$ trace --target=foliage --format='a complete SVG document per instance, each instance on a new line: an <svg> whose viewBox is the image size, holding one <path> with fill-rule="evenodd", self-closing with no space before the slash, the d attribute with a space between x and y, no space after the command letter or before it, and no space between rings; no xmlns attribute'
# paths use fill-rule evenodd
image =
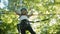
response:
<svg viewBox="0 0 60 34"><path fill-rule="evenodd" d="M17 27L16 26L18 23L18 21L19 23L18 18L20 16L16 15L17 14L13 11L20 11L18 9L22 8L22 7L26 7L28 10L29 12L30 8L31 8L35 10L34 12L38 12L38 13L37 17L38 15L37 19L41 20L39 21L41 22L33 23L31 25L33 29L36 33L37 34L60 34L59 31L60 33L60 0L23 0L22 4L23 2L23 5L21 7L20 1L22 0L8 0L9 2L8 6L6 7L8 7L8 11L4 9L1 9L0 7L0 21L2 21L2 23L0 23L0 30L1 34L18 34ZM28 30L27 33L29 33ZM47 19L47 20L46 21L46 19ZM42 20L43 20L43 21L42 22Z"/></svg>

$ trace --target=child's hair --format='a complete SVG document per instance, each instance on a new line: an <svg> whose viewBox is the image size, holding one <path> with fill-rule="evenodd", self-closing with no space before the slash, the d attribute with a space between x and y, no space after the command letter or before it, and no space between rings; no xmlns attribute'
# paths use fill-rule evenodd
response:
<svg viewBox="0 0 60 34"><path fill-rule="evenodd" d="M22 8L21 11L25 10L26 11L28 10L26 8Z"/></svg>

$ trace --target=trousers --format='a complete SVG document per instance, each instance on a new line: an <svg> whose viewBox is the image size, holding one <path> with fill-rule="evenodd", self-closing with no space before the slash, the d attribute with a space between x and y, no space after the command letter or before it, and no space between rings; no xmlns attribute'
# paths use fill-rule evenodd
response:
<svg viewBox="0 0 60 34"><path fill-rule="evenodd" d="M26 34L26 30L27 30L32 34L37 34L33 31L32 27L31 27L29 22L27 21L29 20L24 19L26 20L22 20L20 24L17 24L17 28L20 33L21 31L21 34Z"/></svg>

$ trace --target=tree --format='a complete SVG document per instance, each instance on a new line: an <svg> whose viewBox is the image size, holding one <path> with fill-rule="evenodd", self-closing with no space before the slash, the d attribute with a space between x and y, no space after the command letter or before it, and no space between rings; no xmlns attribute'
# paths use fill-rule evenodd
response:
<svg viewBox="0 0 60 34"><path fill-rule="evenodd" d="M41 22L33 23L31 25L35 31L36 33L37 34L59 34L60 30L59 32L60 28L60 11L59 13L60 9L60 1L58 0L23 0L22 3L22 7L20 3L21 0L8 0L9 2L8 7L7 5L8 11L4 9L1 9L0 7L0 17L1 15L0 19L4 22L0 25L0 29L1 33L5 32L7 34L18 34L18 32L16 26L17 25L19 21L18 20L18 15L16 15L14 11L19 11L16 9L19 9L23 7L26 7L28 10L28 12L31 8L35 10L36 11L33 11L38 13L38 18L37 16L36 20L39 19L40 21ZM27 33L29 33L28 30ZM33 20L35 20L34 18ZM1 14L1 12L2 12L2 13ZM43 20L43 21L42 22L42 20Z"/></svg>

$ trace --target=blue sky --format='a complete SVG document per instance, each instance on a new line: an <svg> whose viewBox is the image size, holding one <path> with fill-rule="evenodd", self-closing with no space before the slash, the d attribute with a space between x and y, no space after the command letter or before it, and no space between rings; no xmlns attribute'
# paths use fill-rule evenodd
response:
<svg viewBox="0 0 60 34"><path fill-rule="evenodd" d="M8 0L0 0L0 8L3 8L8 6Z"/></svg>

